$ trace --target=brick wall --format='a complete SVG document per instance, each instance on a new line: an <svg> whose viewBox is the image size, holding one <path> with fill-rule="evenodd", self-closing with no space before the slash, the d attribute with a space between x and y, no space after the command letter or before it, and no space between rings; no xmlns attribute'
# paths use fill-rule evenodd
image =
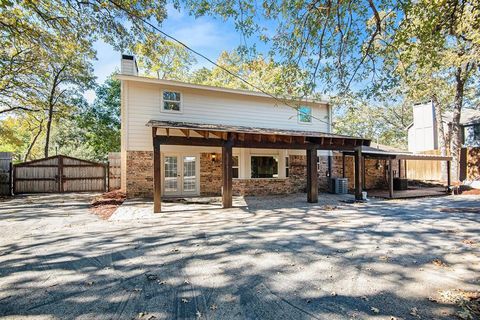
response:
<svg viewBox="0 0 480 320"><path fill-rule="evenodd" d="M289 155L289 162L290 166L289 177L284 179L233 179L233 194L238 195L256 195L297 193L306 191L306 155ZM126 189L127 197L153 197L153 151L128 151L127 155L126 178ZM221 154L216 154L216 161L211 161L211 153L202 153L200 157L200 195L206 196L220 195L222 186L222 167ZM376 159L366 159L366 189L379 188L386 188L385 175L385 160L379 160L379 167ZM328 178L325 174L328 170L328 160L327 156L321 156L319 167L319 189L323 191L328 190ZM354 162L353 157L346 157L346 176L349 180L349 189L354 190ZM342 177L342 157L337 155L332 158L332 177ZM398 170L398 162L394 161L394 170Z"/></svg>
<svg viewBox="0 0 480 320"><path fill-rule="evenodd" d="M153 197L153 151L127 151L126 172L126 190L124 190L129 198L136 197Z"/></svg>
<svg viewBox="0 0 480 320"><path fill-rule="evenodd" d="M472 148L467 148L467 152L466 175L467 180L472 180L479 179L480 177L480 148L478 147L470 147Z"/></svg>

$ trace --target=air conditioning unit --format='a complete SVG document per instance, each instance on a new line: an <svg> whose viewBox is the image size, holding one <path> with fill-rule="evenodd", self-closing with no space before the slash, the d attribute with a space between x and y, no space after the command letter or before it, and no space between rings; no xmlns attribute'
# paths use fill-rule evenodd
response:
<svg viewBox="0 0 480 320"><path fill-rule="evenodd" d="M347 194L348 192L348 178L332 178L328 181L330 181L330 192L334 194Z"/></svg>

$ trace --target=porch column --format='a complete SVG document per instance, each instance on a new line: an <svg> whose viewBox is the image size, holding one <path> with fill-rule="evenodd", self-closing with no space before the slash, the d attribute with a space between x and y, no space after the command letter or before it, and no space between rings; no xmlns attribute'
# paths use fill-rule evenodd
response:
<svg viewBox="0 0 480 320"><path fill-rule="evenodd" d="M362 151L361 147L358 147L355 151L355 160L354 158L355 166L355 199L357 200L361 200L362 198L362 184L363 186L362 179Z"/></svg>
<svg viewBox="0 0 480 320"><path fill-rule="evenodd" d="M399 159L398 162L398 177L401 178L402 178L401 171L401 161L403 160Z"/></svg>
<svg viewBox="0 0 480 320"><path fill-rule="evenodd" d="M393 165L392 159L389 159L389 196L392 200L393 198L393 168L392 163Z"/></svg>
<svg viewBox="0 0 480 320"><path fill-rule="evenodd" d="M153 172L154 188L154 213L161 213L161 162L160 147L160 143L155 135L153 138L154 151L153 152L153 166L154 174ZM153 129L155 133L155 128L153 128Z"/></svg>
<svg viewBox="0 0 480 320"><path fill-rule="evenodd" d="M346 165L345 160L345 155L342 151L342 174L344 179L346 176L345 169Z"/></svg>
<svg viewBox="0 0 480 320"><path fill-rule="evenodd" d="M222 198L223 208L232 208L232 179L233 175L232 162L233 161L232 156L233 138L230 132L227 140L222 147L222 171L223 183Z"/></svg>
<svg viewBox="0 0 480 320"><path fill-rule="evenodd" d="M317 147L307 148L307 201L310 203L318 203L318 183L317 160Z"/></svg>
<svg viewBox="0 0 480 320"><path fill-rule="evenodd" d="M449 188L451 184L451 161L447 161L447 188Z"/></svg>

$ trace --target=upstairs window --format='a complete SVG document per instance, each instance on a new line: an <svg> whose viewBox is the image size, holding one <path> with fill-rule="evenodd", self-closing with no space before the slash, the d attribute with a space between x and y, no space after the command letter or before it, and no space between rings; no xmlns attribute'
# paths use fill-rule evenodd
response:
<svg viewBox="0 0 480 320"><path fill-rule="evenodd" d="M181 93L179 92L167 91L163 91L163 102L162 111L173 112L181 112Z"/></svg>
<svg viewBox="0 0 480 320"><path fill-rule="evenodd" d="M297 114L298 122L301 123L311 123L312 121L312 111L311 107L306 106L302 106L297 109Z"/></svg>

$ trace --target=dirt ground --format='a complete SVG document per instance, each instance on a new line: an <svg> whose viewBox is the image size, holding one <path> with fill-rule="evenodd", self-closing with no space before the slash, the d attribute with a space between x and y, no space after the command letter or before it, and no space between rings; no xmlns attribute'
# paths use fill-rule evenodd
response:
<svg viewBox="0 0 480 320"><path fill-rule="evenodd" d="M103 220L88 209L94 194L24 196L0 201L0 318L5 319L382 319L457 319L457 315L466 315L461 302L451 297L463 289L473 296L480 288L480 215L474 208L480 207L480 196L454 196L401 201L374 201L364 204L307 204L304 196L246 198L244 206L226 210L215 208L183 205L182 211L173 210L143 219Z"/></svg>

